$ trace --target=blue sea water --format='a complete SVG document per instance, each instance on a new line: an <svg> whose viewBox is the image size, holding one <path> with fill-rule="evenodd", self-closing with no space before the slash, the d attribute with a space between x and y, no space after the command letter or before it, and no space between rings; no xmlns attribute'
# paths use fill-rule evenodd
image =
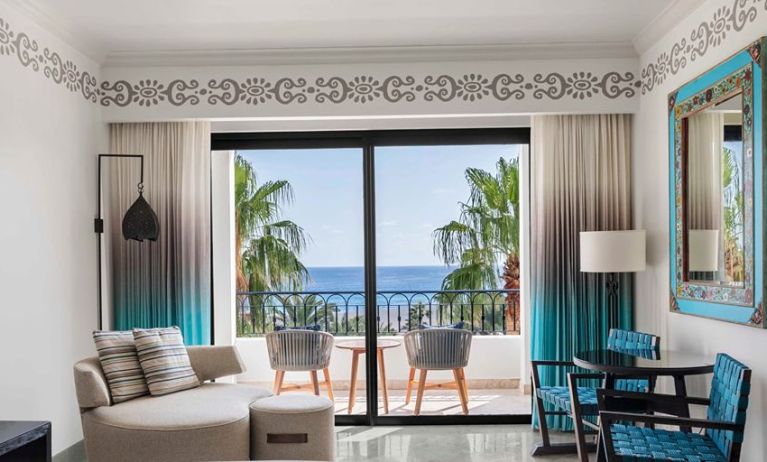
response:
<svg viewBox="0 0 767 462"><path fill-rule="evenodd" d="M455 268L445 266L382 266L377 268L376 279L378 291L435 291L441 289L443 278ZM309 267L311 280L305 287L305 291L319 292L364 291L364 267Z"/></svg>

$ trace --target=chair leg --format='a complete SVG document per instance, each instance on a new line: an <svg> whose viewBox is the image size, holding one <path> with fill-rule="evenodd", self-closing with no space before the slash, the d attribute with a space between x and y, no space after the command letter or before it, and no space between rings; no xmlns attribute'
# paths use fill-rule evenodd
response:
<svg viewBox="0 0 767 462"><path fill-rule="evenodd" d="M540 432L542 441L542 446L547 447L551 446L548 427L547 424L545 407L542 399L537 394L537 390L534 388L532 392L533 394L537 412L538 422Z"/></svg>
<svg viewBox="0 0 767 462"><path fill-rule="evenodd" d="M571 417L573 421L578 458L580 462L589 462L588 450L586 446L585 435L585 431L579 398L577 394L577 382L568 374L568 382L571 400Z"/></svg>
<svg viewBox="0 0 767 462"><path fill-rule="evenodd" d="M416 369L411 367L409 373L409 375L407 384L406 388L405 405L409 404L411 399L412 387L414 381Z"/></svg>
<svg viewBox="0 0 767 462"><path fill-rule="evenodd" d="M284 378L285 371L277 370L275 374L275 378L274 382L273 393L276 395L280 395Z"/></svg>
<svg viewBox="0 0 767 462"><path fill-rule="evenodd" d="M453 369L453 373L456 383L457 391L459 395L460 402L463 414L466 415L468 414L468 407L463 387L463 382L460 369Z"/></svg>
<svg viewBox="0 0 767 462"><path fill-rule="evenodd" d="M318 374L316 370L315 370L310 371L310 372L313 389L314 395L319 396L320 394L319 387Z"/></svg>
<svg viewBox="0 0 767 462"><path fill-rule="evenodd" d="M414 415L418 416L420 413L423 395L426 382L427 374L427 369L421 369L420 371L418 387Z"/></svg>
<svg viewBox="0 0 767 462"><path fill-rule="evenodd" d="M461 368L459 371L461 379L461 385L464 396L464 398L468 407L469 400L468 389L466 377L465 373L465 369Z"/></svg>
<svg viewBox="0 0 767 462"><path fill-rule="evenodd" d="M329 369L324 367L323 371L324 379L327 390L328 396L331 401L334 401L334 395L332 386L332 382L330 376Z"/></svg>

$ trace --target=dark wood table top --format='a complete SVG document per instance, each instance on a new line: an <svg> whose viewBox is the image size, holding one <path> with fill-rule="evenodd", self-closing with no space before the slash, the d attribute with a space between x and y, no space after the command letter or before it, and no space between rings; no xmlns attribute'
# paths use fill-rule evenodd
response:
<svg viewBox="0 0 767 462"><path fill-rule="evenodd" d="M575 354L573 360L576 365L588 369L613 374L643 374L661 376L706 374L712 372L715 360L713 356L670 350L617 350L602 349L580 352Z"/></svg>
<svg viewBox="0 0 767 462"><path fill-rule="evenodd" d="M47 434L51 428L50 422L42 421L0 421L0 455L3 455Z"/></svg>

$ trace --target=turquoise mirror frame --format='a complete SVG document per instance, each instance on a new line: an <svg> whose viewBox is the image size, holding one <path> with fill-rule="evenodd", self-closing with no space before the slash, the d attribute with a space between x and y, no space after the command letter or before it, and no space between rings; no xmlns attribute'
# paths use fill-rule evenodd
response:
<svg viewBox="0 0 767 462"><path fill-rule="evenodd" d="M764 130L765 64L767 38L762 38L743 50L671 93L668 100L669 116L670 259L670 308L672 312L699 316L764 328L765 320L763 303L765 262L763 253L764 233L763 211L765 191L763 184L765 163ZM683 120L687 116L741 92L743 96L743 129L745 224L745 281L742 287L708 284L702 281L689 281L684 277L685 259L685 215L684 172L686 143L683 138L684 128Z"/></svg>

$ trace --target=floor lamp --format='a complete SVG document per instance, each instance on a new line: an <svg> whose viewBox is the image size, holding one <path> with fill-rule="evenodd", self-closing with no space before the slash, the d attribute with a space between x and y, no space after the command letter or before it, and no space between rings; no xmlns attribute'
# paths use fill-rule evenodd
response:
<svg viewBox="0 0 767 462"><path fill-rule="evenodd" d="M610 328L618 328L618 307L620 287L620 280L617 273L634 272L644 271L646 263L646 239L644 230L627 230L623 231L604 231L580 232L580 271L588 273L605 273L608 298L608 336Z"/></svg>

